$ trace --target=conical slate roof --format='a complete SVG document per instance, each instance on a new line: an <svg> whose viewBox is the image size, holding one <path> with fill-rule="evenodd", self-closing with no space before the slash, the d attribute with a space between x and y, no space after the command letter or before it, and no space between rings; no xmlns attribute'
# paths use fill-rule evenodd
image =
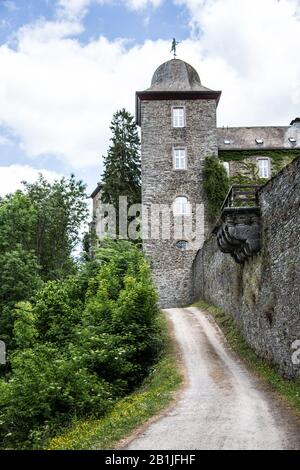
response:
<svg viewBox="0 0 300 470"><path fill-rule="evenodd" d="M158 67L153 76L151 84L151 87L145 90L136 92L136 124L141 125L141 101L158 100L193 100L197 99L208 100L215 100L217 105L221 95L221 91L215 91L205 87L201 83L198 73L190 64L178 59L173 59L164 63Z"/></svg>
<svg viewBox="0 0 300 470"><path fill-rule="evenodd" d="M210 90L202 85L197 71L189 64L179 59L172 59L159 66L155 72L152 79L151 86L147 91L207 91Z"/></svg>

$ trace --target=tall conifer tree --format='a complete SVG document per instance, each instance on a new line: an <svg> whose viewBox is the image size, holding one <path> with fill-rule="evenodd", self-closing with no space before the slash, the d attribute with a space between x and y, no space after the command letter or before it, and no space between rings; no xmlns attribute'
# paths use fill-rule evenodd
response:
<svg viewBox="0 0 300 470"><path fill-rule="evenodd" d="M115 113L112 120L110 128L112 132L111 143L107 154L104 158L104 172L102 181L103 185L102 202L113 204L118 213L120 196L127 196L129 206L133 204L141 202L141 172L140 149L140 141L136 124L132 115L123 108Z"/></svg>

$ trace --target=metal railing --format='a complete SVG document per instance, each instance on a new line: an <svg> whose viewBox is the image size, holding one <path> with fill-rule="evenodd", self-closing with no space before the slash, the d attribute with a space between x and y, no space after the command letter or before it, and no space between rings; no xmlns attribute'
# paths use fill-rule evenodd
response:
<svg viewBox="0 0 300 470"><path fill-rule="evenodd" d="M247 184L249 185L232 185L228 193L220 210L221 214L225 208L242 207L259 207L259 201L258 192L261 186L257 185L253 185Z"/></svg>
<svg viewBox="0 0 300 470"><path fill-rule="evenodd" d="M220 212L218 218L215 223L212 233L217 233L219 227L222 225L223 221L222 217L225 209L232 209L247 208L247 210L253 210L257 211L259 207L259 198L258 193L261 186L248 184L249 185L232 185L225 199L223 204L220 209Z"/></svg>

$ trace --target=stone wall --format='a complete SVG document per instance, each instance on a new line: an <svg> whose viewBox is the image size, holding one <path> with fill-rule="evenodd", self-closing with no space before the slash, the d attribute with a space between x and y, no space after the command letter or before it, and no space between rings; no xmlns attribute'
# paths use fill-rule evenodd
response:
<svg viewBox="0 0 300 470"><path fill-rule="evenodd" d="M171 307L184 305L191 302L192 296L191 270L194 257L203 243L208 230L207 218L204 212L204 198L202 186L202 170L205 158L212 155L217 155L216 100L200 99L186 100L142 100L141 105L142 178L143 228L143 248L151 261L153 277L159 293L161 307ZM172 209L175 199L180 196L187 197L191 205L191 216L187 216L185 221L190 227L194 227L195 238L184 234L178 237L175 231L175 225L180 225L180 220L175 220ZM154 205L165 205L169 210L171 235L164 238L160 233L158 239L154 234L166 218L162 219L160 215L153 213ZM183 170L175 170L173 160L173 148L177 146L186 148L187 160L187 168ZM182 128L173 128L172 123L172 106L184 106L186 115L186 126ZM176 241L181 239L188 241L190 250L181 250L176 247ZM197 230L195 230L196 219L197 217ZM198 205L198 212L196 215L196 205Z"/></svg>
<svg viewBox="0 0 300 470"><path fill-rule="evenodd" d="M258 354L277 365L282 373L289 377L300 376L300 365L292 363L293 343L300 338L300 224L300 158L297 158L264 186L260 192L260 201L262 217L262 250L243 265L238 265L230 256L219 251L215 235L208 239L195 258L193 270L194 299L203 298L222 308L229 315L233 317L245 338Z"/></svg>
<svg viewBox="0 0 300 470"><path fill-rule="evenodd" d="M248 163L255 164L258 171L258 159L268 159L269 163L270 176L274 176L297 157L300 156L300 149L295 147L295 148L288 150L284 149L278 150L279 149L267 150L232 150L228 149L224 150L220 149L218 151L218 155L221 161L229 163L229 175L232 177L238 174L250 172L251 175L253 170L245 168L244 163Z"/></svg>

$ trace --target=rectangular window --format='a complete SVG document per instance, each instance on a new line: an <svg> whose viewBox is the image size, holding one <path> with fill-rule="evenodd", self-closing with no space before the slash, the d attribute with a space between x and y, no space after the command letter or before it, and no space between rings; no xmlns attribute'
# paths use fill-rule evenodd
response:
<svg viewBox="0 0 300 470"><path fill-rule="evenodd" d="M173 127L178 128L186 127L185 126L185 112L184 107L173 107Z"/></svg>
<svg viewBox="0 0 300 470"><path fill-rule="evenodd" d="M267 159L260 159L258 160L259 176L261 178L269 178L270 174L269 165L269 160Z"/></svg>
<svg viewBox="0 0 300 470"><path fill-rule="evenodd" d="M175 148L174 151L174 168L177 170L185 170L186 168L186 150L183 148Z"/></svg>

